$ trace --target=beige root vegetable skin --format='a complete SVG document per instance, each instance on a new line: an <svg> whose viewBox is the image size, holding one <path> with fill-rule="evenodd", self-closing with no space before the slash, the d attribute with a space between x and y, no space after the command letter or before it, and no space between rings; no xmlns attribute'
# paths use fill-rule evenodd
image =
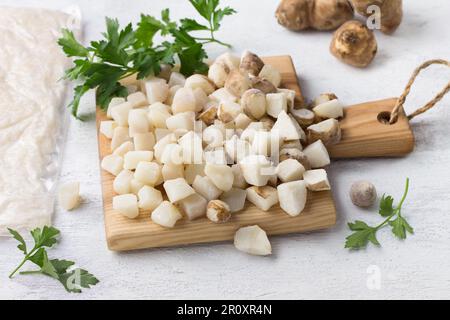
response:
<svg viewBox="0 0 450 320"><path fill-rule="evenodd" d="M402 4L402 0L350 0L356 11L363 16L368 17L374 13L368 12L368 8L373 5L380 7L381 21L381 31L386 34L390 34L394 32L402 22L403 14Z"/></svg>
<svg viewBox="0 0 450 320"><path fill-rule="evenodd" d="M246 72L255 76L257 76L261 70L264 66L264 62L255 54L249 51L245 51L242 56L240 66L240 70Z"/></svg>
<svg viewBox="0 0 450 320"><path fill-rule="evenodd" d="M251 83L251 87L254 89L257 89L263 92L264 94L275 93L277 92L277 88L269 81L266 79L261 78L261 77L256 76L250 78Z"/></svg>
<svg viewBox="0 0 450 320"><path fill-rule="evenodd" d="M372 31L368 29L366 25L356 20L352 20L345 23L338 29L335 32L330 47L331 53L337 58L343 62L356 67L365 67L371 63L377 52L377 43L374 35Z"/></svg>
<svg viewBox="0 0 450 320"><path fill-rule="evenodd" d="M347 21L353 18L354 14L352 6L348 2L347 0L282 0L275 14L279 24L291 30L298 31L310 28L318 30L331 30L335 29Z"/></svg>

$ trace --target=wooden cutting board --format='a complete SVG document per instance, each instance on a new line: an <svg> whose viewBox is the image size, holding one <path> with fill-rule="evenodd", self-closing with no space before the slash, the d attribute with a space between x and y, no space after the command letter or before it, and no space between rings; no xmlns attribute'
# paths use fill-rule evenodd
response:
<svg viewBox="0 0 450 320"><path fill-rule="evenodd" d="M233 215L229 222L222 224L214 224L206 218L190 221L183 219L177 222L176 226L171 229L162 227L152 222L148 211L142 211L136 219L129 219L116 212L112 209L113 185L114 176L101 169L105 226L108 249L118 251L222 241L232 240L237 229L244 226L253 225L258 225L270 235L275 235L302 232L323 229L333 226L336 221L336 211L331 191L309 192L306 206L303 212L297 217L291 217L285 213L277 205L268 212L264 212L247 202L245 209ZM346 108L346 115L341 124L343 137L340 144L330 148L330 154L335 158L362 156L398 156L412 151L414 140L408 121L404 115L400 116L398 122L393 125L385 125L378 120L379 114L383 112L389 112L394 107L395 99L389 99L376 102L362 104ZM265 62L279 69L282 75L282 86L296 91L296 99L298 103L302 102L303 98L292 61L289 56L264 57ZM110 153L110 140L98 133L98 140L100 160ZM97 108L97 130L101 121L106 119L105 113Z"/></svg>

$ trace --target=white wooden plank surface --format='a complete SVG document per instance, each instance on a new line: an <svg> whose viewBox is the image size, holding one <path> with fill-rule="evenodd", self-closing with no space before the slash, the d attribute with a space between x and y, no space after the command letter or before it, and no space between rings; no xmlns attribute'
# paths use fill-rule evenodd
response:
<svg viewBox="0 0 450 320"><path fill-rule="evenodd" d="M79 295L67 294L58 283L44 277L19 277L9 281L6 276L21 258L13 240L0 240L0 298L74 299L207 298L302 299L325 298L378 298L383 299L406 298L450 298L450 232L450 196L450 146L448 138L450 115L450 98L446 97L436 109L414 121L413 126L416 138L416 151L403 159L335 160L331 167L331 177L339 216L336 228L322 232L271 238L274 255L266 258L248 256L236 251L231 244L200 245L180 248L149 250L119 254L108 251L105 243L94 120L83 123L71 121L61 181L80 180L85 203L79 210L69 213L56 209L55 225L62 230L62 242L51 253L54 257L72 259L99 277L101 283ZM234 44L236 53L248 48L265 55L289 54L293 56L305 96L313 96L322 92L334 91L346 105L399 95L415 66L426 59L440 57L449 59L450 27L448 23L449 2L445 0L424 1L416 0L405 1L405 20L396 34L387 36L377 33L379 52L373 65L364 71L338 63L327 51L332 34L310 32L303 34L291 33L279 27L273 17L276 1L260 0L256 16L250 1L229 0L225 2L238 9L239 14L226 20L219 37ZM411 177L411 190L403 210L417 233L404 242L396 241L385 229L379 234L383 248L370 247L367 251L350 253L343 249L344 238L348 233L346 221L357 219L374 221L379 219L370 211L358 209L351 205L347 193L351 183L359 179L368 179L375 183L380 193L386 192L400 198L405 176ZM103 28L103 15L118 17L124 22L137 18L141 12L158 12L168 2L152 0L77 0L21 0L20 3L58 8L75 3L82 7L87 39L97 38ZM406 105L408 111L422 104L448 80L449 71L433 68L420 77ZM378 266L382 285L379 290L370 290L366 284L371 266ZM171 0L170 5L174 17L181 17L189 8L186 0ZM91 94L83 103L83 112L93 112L94 102ZM211 47L211 57L221 52L220 47ZM16 5L16 0L0 0L0 4ZM251 25L245 18L252 16Z"/></svg>

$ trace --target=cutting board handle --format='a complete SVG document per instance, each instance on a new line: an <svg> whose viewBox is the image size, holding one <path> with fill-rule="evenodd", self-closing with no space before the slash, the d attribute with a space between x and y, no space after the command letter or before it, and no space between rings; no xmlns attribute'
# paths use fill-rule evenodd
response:
<svg viewBox="0 0 450 320"><path fill-rule="evenodd" d="M414 148L414 136L407 118L402 110L399 113L397 121L393 124L389 124L389 120L391 113L399 98L380 100L346 107L344 117L340 122L342 133L342 140L337 144L329 147L328 150L332 158L350 158L373 157L394 157L403 156L411 152Z"/></svg>

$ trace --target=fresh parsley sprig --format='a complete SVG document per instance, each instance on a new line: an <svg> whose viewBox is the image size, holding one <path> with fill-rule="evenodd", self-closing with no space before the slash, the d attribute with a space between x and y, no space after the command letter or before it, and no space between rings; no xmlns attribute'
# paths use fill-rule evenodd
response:
<svg viewBox="0 0 450 320"><path fill-rule="evenodd" d="M79 43L72 32L68 30L63 30L62 37L57 41L67 56L74 58L74 66L66 71L64 78L82 83L74 88L74 97L69 106L74 116L78 118L78 109L81 97L90 89L97 89L96 99L99 106L105 110L113 97L125 97L128 93L126 88L119 81L136 74L137 79L142 79L160 72L162 64L174 65L176 61L180 63L180 72L187 76L197 73L205 73L209 68L203 61L207 56L204 45L208 43L216 43L229 47L230 45L219 40L215 36L224 17L234 14L235 10L229 7L219 8L219 0L189 0L198 13L206 20L207 24L200 23L193 19L187 18L176 21L171 20L169 9L162 10L160 18L142 14L139 22L135 28L131 23L121 30L118 19L106 18L106 30L103 34L104 39L97 41L93 41L86 47ZM162 35L163 41L158 44L154 44L154 37L158 34ZM208 36L204 37L198 37L196 32L206 32Z"/></svg>
<svg viewBox="0 0 450 320"><path fill-rule="evenodd" d="M74 262L66 260L53 259L49 259L47 253L46 248L52 248L57 242L57 237L61 234L59 230L53 227L44 226L43 229L37 228L30 232L34 240L34 245L29 251L23 237L15 230L8 228L14 239L19 242L18 249L23 252L24 258L18 266L13 270L9 276L10 279L18 272L28 260L41 268L38 270L20 272L21 275L32 274L39 274L49 276L59 281L68 292L81 293L81 288L89 288L100 281L86 270L74 267Z"/></svg>
<svg viewBox="0 0 450 320"><path fill-rule="evenodd" d="M404 193L399 203L395 208L393 205L394 197L382 195L380 202L379 214L386 219L376 226L368 226L365 222L358 220L352 223L348 223L349 228L354 232L346 238L345 248L354 249L358 249L365 248L369 242L375 245L379 246L380 244L376 237L377 231L386 226L389 225L393 234L400 239L406 239L408 233L413 234L414 230L409 224L406 219L402 216L401 211L402 207L407 195L409 187L409 177L406 181Z"/></svg>

